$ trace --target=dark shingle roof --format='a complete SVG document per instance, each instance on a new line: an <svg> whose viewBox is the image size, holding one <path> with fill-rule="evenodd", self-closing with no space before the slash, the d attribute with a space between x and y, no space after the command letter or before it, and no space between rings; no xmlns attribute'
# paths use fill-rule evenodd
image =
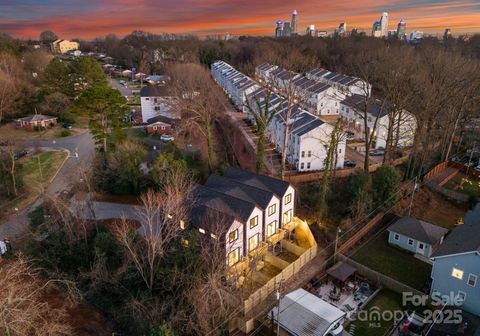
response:
<svg viewBox="0 0 480 336"><path fill-rule="evenodd" d="M225 171L224 176L237 181L251 186L263 190L272 192L280 198L284 196L290 184L287 182L274 178L264 175L252 173L244 170L239 169L234 167L230 167Z"/></svg>
<svg viewBox="0 0 480 336"><path fill-rule="evenodd" d="M399 219L393 224L388 228L388 230L408 237L425 243L433 245L439 242L442 237L448 233L448 229L431 224L414 218L405 216Z"/></svg>
<svg viewBox="0 0 480 336"><path fill-rule="evenodd" d="M140 96L143 97L163 97L168 96L168 92L165 86L159 85L147 85L140 90Z"/></svg>
<svg viewBox="0 0 480 336"><path fill-rule="evenodd" d="M470 252L480 252L480 203L478 203L474 210L469 211L465 216L464 220L464 224L458 226L448 235L443 243L437 251L431 257L435 257L451 255Z"/></svg>
<svg viewBox="0 0 480 336"><path fill-rule="evenodd" d="M268 205L271 201L274 196L272 192L257 188L226 177L211 175L205 184L208 187L229 195L243 200L248 202L255 203L262 209L266 209Z"/></svg>
<svg viewBox="0 0 480 336"><path fill-rule="evenodd" d="M390 110L390 103L385 103L383 107L379 100L370 99L367 107L367 111L370 115L381 118L388 114ZM363 110L364 106L364 97L358 94L354 94L344 99L342 103L348 106L355 106L359 109Z"/></svg>
<svg viewBox="0 0 480 336"><path fill-rule="evenodd" d="M256 203L248 202L243 200L229 195L208 187L202 186L197 186L194 190L193 194L197 204L205 206L209 208L214 209L227 215L235 218L239 221L245 223L248 219L256 206Z"/></svg>
<svg viewBox="0 0 480 336"><path fill-rule="evenodd" d="M297 136L301 136L307 133L324 124L324 122L319 119L316 119L298 130L294 132Z"/></svg>

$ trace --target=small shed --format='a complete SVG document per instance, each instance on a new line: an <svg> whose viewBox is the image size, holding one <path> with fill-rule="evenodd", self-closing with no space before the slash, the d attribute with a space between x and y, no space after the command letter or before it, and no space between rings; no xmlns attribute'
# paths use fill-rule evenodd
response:
<svg viewBox="0 0 480 336"><path fill-rule="evenodd" d="M406 216L399 219L388 228L389 233L388 244L394 245L419 255L429 258L433 253L443 242L444 238L449 231L448 229L414 218Z"/></svg>
<svg viewBox="0 0 480 336"><path fill-rule="evenodd" d="M329 269L327 270L327 274L334 279L342 283L344 283L357 272L356 268L344 262L339 262L333 266Z"/></svg>

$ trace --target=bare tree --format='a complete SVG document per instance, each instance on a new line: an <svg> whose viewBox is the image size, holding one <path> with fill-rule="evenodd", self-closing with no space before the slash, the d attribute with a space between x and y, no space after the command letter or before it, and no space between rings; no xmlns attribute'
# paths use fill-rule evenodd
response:
<svg viewBox="0 0 480 336"><path fill-rule="evenodd" d="M172 171L160 192L149 191L141 196L141 208L138 214L139 221L141 226L137 232L128 220L123 219L117 229L116 236L147 287L150 291L154 288L155 282L158 278L158 270L159 264L173 243L179 236L188 221L188 211L191 200L192 183L190 177L182 171Z"/></svg>
<svg viewBox="0 0 480 336"><path fill-rule="evenodd" d="M7 195L10 196L11 195L15 197L18 196L18 191L17 182L18 176L17 176L16 153L19 149L18 145L15 141L10 139L5 140L5 146L0 147L0 167L4 174L8 174L8 181L9 182L5 181Z"/></svg>
<svg viewBox="0 0 480 336"><path fill-rule="evenodd" d="M185 129L195 131L205 138L208 166L211 171L215 163L214 151L214 137L215 123L219 113L223 106L220 100L221 94L218 87L213 81L207 69L197 64L175 64L170 69L170 74L172 78L171 90L174 97L171 102L176 110L182 113L183 120Z"/></svg>
<svg viewBox="0 0 480 336"><path fill-rule="evenodd" d="M3 266L0 273L0 334L5 335L31 335L36 336L59 335L71 335L75 332L64 320L66 316L66 306L68 301L63 303L60 307L56 307L49 304L45 298L49 291L53 289L53 279L47 282L40 280L39 270L33 268L29 263L27 259L20 255L15 261L11 261Z"/></svg>

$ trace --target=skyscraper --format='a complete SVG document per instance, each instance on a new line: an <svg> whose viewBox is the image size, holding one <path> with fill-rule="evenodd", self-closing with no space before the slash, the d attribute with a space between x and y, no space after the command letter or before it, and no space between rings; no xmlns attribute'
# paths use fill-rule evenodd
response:
<svg viewBox="0 0 480 336"><path fill-rule="evenodd" d="M401 19L398 24L397 29L397 35L399 39L405 39L406 35L406 21L403 19Z"/></svg>
<svg viewBox="0 0 480 336"><path fill-rule="evenodd" d="M297 15L298 15L296 10L295 9L292 13L291 26L291 33L293 34L297 34Z"/></svg>
<svg viewBox="0 0 480 336"><path fill-rule="evenodd" d="M380 37L382 36L381 25L380 21L375 21L373 22L372 31L372 36L375 37Z"/></svg>
<svg viewBox="0 0 480 336"><path fill-rule="evenodd" d="M279 20L277 20L276 23L275 33L275 37L277 37L278 38L283 36L283 21Z"/></svg>
<svg viewBox="0 0 480 336"><path fill-rule="evenodd" d="M344 23L340 23L338 30L338 33L341 35L345 34L347 30L347 26L346 22L342 22Z"/></svg>
<svg viewBox="0 0 480 336"><path fill-rule="evenodd" d="M383 12L381 17L380 20L381 32L381 36L385 37L388 36L388 14L387 12Z"/></svg>
<svg viewBox="0 0 480 336"><path fill-rule="evenodd" d="M315 25L311 24L311 26L310 24L306 30L306 35L315 36L316 36L316 34Z"/></svg>
<svg viewBox="0 0 480 336"><path fill-rule="evenodd" d="M291 27L290 22L286 21L283 24L283 36L288 37L292 35L292 31Z"/></svg>

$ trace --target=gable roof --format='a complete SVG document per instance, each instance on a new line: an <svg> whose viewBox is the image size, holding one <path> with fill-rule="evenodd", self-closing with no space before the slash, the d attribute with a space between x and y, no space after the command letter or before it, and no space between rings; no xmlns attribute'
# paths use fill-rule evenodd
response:
<svg viewBox="0 0 480 336"><path fill-rule="evenodd" d="M233 167L229 167L223 175L229 178L256 188L271 192L281 198L284 196L290 184L285 181L264 175L252 173L250 172Z"/></svg>
<svg viewBox="0 0 480 336"><path fill-rule="evenodd" d="M465 215L464 224L458 226L448 235L443 243L439 248L432 256L433 258L443 256L472 252L480 252L480 202L476 207Z"/></svg>
<svg viewBox="0 0 480 336"><path fill-rule="evenodd" d="M50 116L41 114L36 114L32 115L18 119L18 121L30 122L41 121L57 119L57 117Z"/></svg>
<svg viewBox="0 0 480 336"><path fill-rule="evenodd" d="M168 96L168 92L165 86L161 85L145 85L140 91L140 96L143 97L163 97Z"/></svg>
<svg viewBox="0 0 480 336"><path fill-rule="evenodd" d="M385 102L384 106L382 106L381 102L370 97L367 108L367 113L373 116L381 118L385 116L390 112L391 106L388 102ZM347 97L340 102L346 105L350 107L353 106L363 111L364 107L364 96L358 94L354 94Z"/></svg>
<svg viewBox="0 0 480 336"><path fill-rule="evenodd" d="M272 192L257 188L226 177L211 175L205 184L205 186L226 194L243 200L249 202L257 204L263 210L267 208L271 201L274 196L276 197Z"/></svg>
<svg viewBox="0 0 480 336"><path fill-rule="evenodd" d="M405 216L399 219L388 228L389 231L400 234L419 241L422 242L433 245L437 243L447 234L449 230L445 228L441 227L410 217Z"/></svg>
<svg viewBox="0 0 480 336"><path fill-rule="evenodd" d="M256 206L256 204L251 202L245 201L239 198L231 196L211 188L204 186L196 186L193 193L196 203L218 211L236 219L241 222L246 223Z"/></svg>

